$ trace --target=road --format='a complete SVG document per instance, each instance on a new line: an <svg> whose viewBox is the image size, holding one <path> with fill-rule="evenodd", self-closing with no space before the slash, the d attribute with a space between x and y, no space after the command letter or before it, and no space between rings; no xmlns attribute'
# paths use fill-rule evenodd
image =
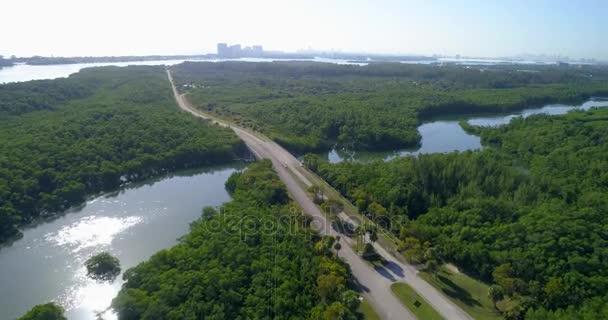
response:
<svg viewBox="0 0 608 320"><path fill-rule="evenodd" d="M417 319L393 294L389 286L396 282L403 282L409 284L437 310L445 319L468 320L472 318L417 275L417 270L412 266L401 263L376 243L375 248L378 252L388 263L383 267L374 267L365 261L348 245L344 245L339 252L339 256L350 265L353 274L362 289L362 293L366 299L383 319L391 320L395 319ZM322 234L333 235L341 235L331 227L325 216L309 197L304 186L310 186L310 182L305 176L300 162L293 155L276 143L262 135L223 121L201 111L193 107L185 97L178 92L174 84L170 71L166 71L173 90L178 106L183 110L197 117L207 119L219 125L231 128L247 145L257 158L270 160L279 177L283 181L292 197L300 206L304 212L313 217L312 227ZM345 242L350 240L345 237L341 237Z"/></svg>

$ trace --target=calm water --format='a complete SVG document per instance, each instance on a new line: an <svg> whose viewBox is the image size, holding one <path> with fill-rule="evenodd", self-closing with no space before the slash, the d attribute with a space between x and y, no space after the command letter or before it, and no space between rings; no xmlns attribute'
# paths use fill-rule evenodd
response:
<svg viewBox="0 0 608 320"><path fill-rule="evenodd" d="M72 210L65 215L51 222L44 223L24 231L24 237L11 246L0 249L0 319L15 319L35 305L49 301L56 301L67 309L67 318L79 320L95 319L95 313L106 309L122 284L122 274L112 283L98 283L87 278L83 262L91 256L102 251L108 251L120 259L123 271L137 264L163 248L168 248L175 244L177 238L187 233L189 229L189 223L199 218L202 207L219 205L231 199L223 186L228 177L242 165L237 163L233 165L186 172L129 186L114 193L102 196L86 203L84 207ZM115 315L109 311L104 314L104 319L114 319Z"/></svg>
<svg viewBox="0 0 608 320"><path fill-rule="evenodd" d="M32 80L51 79L65 77L77 72L83 68L89 67L113 65L117 66L138 65L172 65L181 63L185 61L206 61L210 62L227 61L269 62L276 61L310 61L340 64L365 65L369 63L343 59L339 59L315 57L314 59L286 59L264 58L215 59L168 60L150 61L119 62L103 63L88 63L61 65L42 65L38 66L24 65L18 65L11 67L0 69L0 83L19 82ZM441 58L436 60L417 60L401 61L402 63L411 64L430 64L445 63L462 65L477 66L504 64L555 64L549 63L530 61L519 61L484 59L467 59Z"/></svg>
<svg viewBox="0 0 608 320"><path fill-rule="evenodd" d="M20 64L10 67L0 69L0 83L19 82L34 80L51 79L66 77L84 68L90 67L107 66L150 65L172 65L184 62L186 60L163 60L161 61L140 61L126 62L104 63L83 63L75 64L53 65L32 65Z"/></svg>
<svg viewBox="0 0 608 320"><path fill-rule="evenodd" d="M330 162L353 161L357 161L366 162L376 160L388 160L398 157L413 155L433 153L443 153L457 151L477 150L481 148L480 137L466 133L459 124L458 120L450 119L440 119L419 125L418 130L422 138L420 148L414 149L405 149L387 152L350 152L343 150L332 150L324 155ZM574 109L582 109L586 110L592 107L608 107L608 100L601 98L594 98L582 104L573 106L574 105L553 104L544 106L540 108L535 108L525 109L516 113L469 118L467 121L472 125L485 126L497 126L509 123L509 121L515 117L521 116L526 117L535 114L542 114L540 113L555 115L564 114Z"/></svg>
<svg viewBox="0 0 608 320"><path fill-rule="evenodd" d="M90 67L105 66L152 65L173 65L181 63L185 61L205 61L209 62L230 61L265 62L280 61L292 61L295 59L279 59L257 58L242 58L238 59L219 59L197 60L170 60L148 61L121 62L105 63L86 63L58 65L31 65L21 64L5 68L0 68L0 83L20 82L32 80L53 79L66 77L84 68ZM348 64L365 65L366 63L351 62L343 59L336 59L317 58L313 59L303 59L299 61L311 61L332 63L339 64Z"/></svg>
<svg viewBox="0 0 608 320"><path fill-rule="evenodd" d="M515 64L522 65L554 65L558 62L543 62L527 60L511 60L495 59L455 58L437 58L439 59L427 60L416 60L400 61L401 63L410 64L449 64L453 65L476 66L509 65L513 65Z"/></svg>

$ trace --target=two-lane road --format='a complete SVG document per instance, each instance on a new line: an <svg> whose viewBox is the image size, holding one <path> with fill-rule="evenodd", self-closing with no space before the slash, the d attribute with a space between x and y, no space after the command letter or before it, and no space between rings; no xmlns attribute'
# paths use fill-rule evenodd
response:
<svg viewBox="0 0 608 320"><path fill-rule="evenodd" d="M374 268L355 253L351 246L345 245L340 252L340 257L350 265L353 274L362 288L363 294L380 316L384 319L416 319L414 315L408 310L403 305L393 294L390 287L394 282L401 281L408 283L436 309L446 319L468 320L472 318L423 280L416 275L416 270L411 266L404 265L395 259L381 247L376 246L377 251L389 262L390 268ZM307 195L306 191L302 185L307 186L311 184L301 172L301 164L293 155L273 141L259 134L223 121L192 107L185 97L178 92L173 82L170 71L166 70L171 83L178 106L185 111L195 116L209 120L223 126L232 128L235 132L247 145L256 157L271 160L276 171L294 200L300 205L303 211L314 218L313 225L315 229L323 234L339 235L328 223L325 216Z"/></svg>

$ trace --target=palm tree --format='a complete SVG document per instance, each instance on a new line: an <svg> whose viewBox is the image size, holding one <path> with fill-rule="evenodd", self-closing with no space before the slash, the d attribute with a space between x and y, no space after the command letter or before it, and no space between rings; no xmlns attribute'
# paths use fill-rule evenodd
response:
<svg viewBox="0 0 608 320"><path fill-rule="evenodd" d="M342 247L340 243L341 242L337 242L334 244L334 248L336 251L336 256L339 257L339 251Z"/></svg>
<svg viewBox="0 0 608 320"><path fill-rule="evenodd" d="M355 234L357 238L357 247L361 247L363 244L364 240L364 236L366 233L365 229L361 225L357 226L355 230Z"/></svg>
<svg viewBox="0 0 608 320"><path fill-rule="evenodd" d="M369 231L369 238L373 245L378 239L377 230L374 226L370 226Z"/></svg>

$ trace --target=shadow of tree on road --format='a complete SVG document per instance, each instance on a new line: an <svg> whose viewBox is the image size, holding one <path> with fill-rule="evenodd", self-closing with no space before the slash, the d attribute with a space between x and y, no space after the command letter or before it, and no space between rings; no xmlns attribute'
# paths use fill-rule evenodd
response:
<svg viewBox="0 0 608 320"><path fill-rule="evenodd" d="M374 268L379 274L393 282L397 280L396 279L391 272L382 266L374 266Z"/></svg>
<svg viewBox="0 0 608 320"><path fill-rule="evenodd" d="M369 293L370 291L370 289L364 285L359 282L356 278L353 278L354 286L356 291L358 292L362 292Z"/></svg>
<svg viewBox="0 0 608 320"><path fill-rule="evenodd" d="M385 263L384 266L386 268L399 277L404 277L404 273L402 268L397 264L395 262L389 261Z"/></svg>

